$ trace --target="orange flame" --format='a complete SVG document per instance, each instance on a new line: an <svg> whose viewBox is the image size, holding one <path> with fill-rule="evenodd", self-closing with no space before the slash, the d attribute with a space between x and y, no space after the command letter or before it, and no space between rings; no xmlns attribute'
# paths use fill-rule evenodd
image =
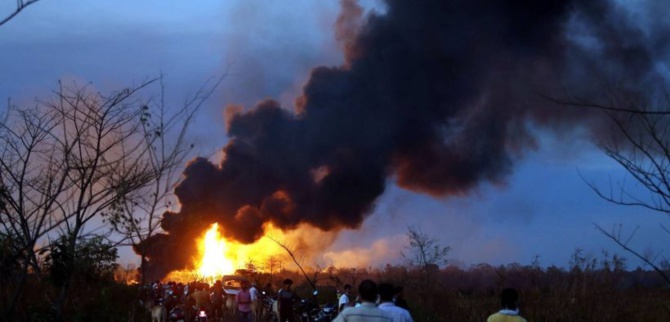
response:
<svg viewBox="0 0 670 322"><path fill-rule="evenodd" d="M222 238L218 229L218 224L214 223L211 227L205 234L204 238L198 245L199 250L202 255L202 258L197 266L197 271L199 275L206 279L215 279L224 275L233 274L235 270L233 261L226 257L229 248L227 242Z"/></svg>
<svg viewBox="0 0 670 322"><path fill-rule="evenodd" d="M215 223L196 241L199 254L193 260L193 269L188 269L171 272L164 280L187 283L197 280L207 282L211 284L220 279L225 275L234 275L238 269L248 269L252 266L255 271L272 273L282 269L288 269L293 268L292 260L288 257L286 251L279 246L274 240L287 244L292 247L296 247L302 255L310 255L308 250L299 245L308 245L315 246L315 249L323 249L332 242L335 235L331 233L322 232L316 228L305 225L299 226L296 230L286 233L268 224L264 227L265 232L264 236L252 244L242 244L234 240L230 240L223 236L223 228Z"/></svg>

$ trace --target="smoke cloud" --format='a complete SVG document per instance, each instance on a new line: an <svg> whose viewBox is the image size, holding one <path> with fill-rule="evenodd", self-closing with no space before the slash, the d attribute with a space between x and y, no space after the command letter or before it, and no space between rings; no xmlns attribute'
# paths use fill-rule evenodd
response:
<svg viewBox="0 0 670 322"><path fill-rule="evenodd" d="M166 212L161 226L166 231L147 241L151 247L147 268L152 276L164 276L167 272L188 266L195 251L193 240L215 221L222 225L226 236L248 244L262 236L266 222L288 231L303 223L328 231L359 228L390 180L404 188L436 196L464 195L483 182L501 183L513 170L513 163L536 145L529 126L559 131L581 127L595 133L606 127L599 112L551 104L543 96L559 97L566 88L581 97L597 100L604 80L611 80L630 93L641 93L659 80L658 62L668 54L668 25L637 24L625 8L607 0L543 1L501 0L456 1L432 0L386 0L386 12L365 14L354 1L342 0L343 9L335 33L345 49L345 65L314 68L292 110L281 107L275 100L266 100L247 110L231 106L227 112L229 142L223 149L224 158L218 165L200 157L188 163L183 179L175 191L182 206L178 213Z"/></svg>

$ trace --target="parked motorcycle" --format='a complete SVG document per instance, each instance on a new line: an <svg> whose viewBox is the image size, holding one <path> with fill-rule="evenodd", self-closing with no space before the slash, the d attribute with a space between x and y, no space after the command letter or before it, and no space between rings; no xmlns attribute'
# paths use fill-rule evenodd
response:
<svg viewBox="0 0 670 322"><path fill-rule="evenodd" d="M180 303L179 295L175 293L174 289L169 288L166 292L163 302L168 312L172 311L173 308Z"/></svg>
<svg viewBox="0 0 670 322"><path fill-rule="evenodd" d="M320 309L318 305L314 302L308 299L301 299L294 307L294 314L298 316L301 322L308 322L313 321L317 316Z"/></svg>
<svg viewBox="0 0 670 322"><path fill-rule="evenodd" d="M325 305L319 310L317 314L313 320L315 322L329 322L333 320L336 316L336 305L331 303Z"/></svg>
<svg viewBox="0 0 670 322"><path fill-rule="evenodd" d="M168 321L171 322L186 322L186 315L182 308L178 306L176 306L169 311Z"/></svg>
<svg viewBox="0 0 670 322"><path fill-rule="evenodd" d="M200 307L197 311L197 313L195 319L196 322L207 322L208 320L207 312L205 307Z"/></svg>
<svg viewBox="0 0 670 322"><path fill-rule="evenodd" d="M269 321L274 322L278 321L277 313L275 310L275 306L276 298L266 295L264 291L259 299L261 307L260 314L260 321Z"/></svg>

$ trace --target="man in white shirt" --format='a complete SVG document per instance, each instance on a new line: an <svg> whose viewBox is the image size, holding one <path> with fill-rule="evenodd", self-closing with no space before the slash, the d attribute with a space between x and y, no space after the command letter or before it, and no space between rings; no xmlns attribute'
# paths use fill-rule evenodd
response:
<svg viewBox="0 0 670 322"><path fill-rule="evenodd" d="M393 300L395 289L391 284L387 283L381 283L379 286L379 290L380 304L378 308L390 314L393 322L414 322L410 314L406 309L399 307L394 304Z"/></svg>
<svg viewBox="0 0 670 322"><path fill-rule="evenodd" d="M258 318L258 315L260 307L259 302L259 292L255 285L257 285L256 281L253 281L249 290L251 297L251 299L252 317L255 322Z"/></svg>
<svg viewBox="0 0 670 322"><path fill-rule="evenodd" d="M340 297L338 303L338 312L342 312L343 309L348 306L352 306L350 304L351 287L353 287L349 284L344 285L344 292Z"/></svg>

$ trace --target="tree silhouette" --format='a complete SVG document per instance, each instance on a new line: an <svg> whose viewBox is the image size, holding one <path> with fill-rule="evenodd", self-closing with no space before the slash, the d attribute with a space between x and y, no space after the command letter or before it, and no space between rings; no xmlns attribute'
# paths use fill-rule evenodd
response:
<svg viewBox="0 0 670 322"><path fill-rule="evenodd" d="M60 84L54 99L37 102L37 107L24 109L11 107L0 127L0 237L12 239L19 255L20 271L11 284L13 295L1 302L7 303L7 317L11 315L29 273L40 278L42 274L41 257L50 254L50 248L42 244L56 231L62 240L61 244L65 260L61 264L72 267L77 262L77 243L96 227L85 227L101 216L126 196L156 179L147 160L147 147L143 144L144 136L140 119L145 110L138 96L140 91L154 82L150 80L103 96L86 86ZM65 300L69 284L64 280L59 297L56 316Z"/></svg>
<svg viewBox="0 0 670 322"><path fill-rule="evenodd" d="M654 93L632 93L621 88L606 88L598 102L591 100L569 96L565 99L551 99L559 104L599 110L606 114L612 122L611 136L602 138L599 145L603 152L628 173L638 185L646 190L646 195L635 193L622 183L616 187L610 186L606 188L584 179L593 191L604 200L618 205L640 207L652 210L670 216L670 96L662 89ZM670 287L670 278L661 263L668 261L659 254L646 254L631 248L630 243L638 229L626 236L622 236L622 227L618 226L609 231L596 224L596 229L622 248L644 262L660 274ZM670 233L667 228L662 227L666 232Z"/></svg>

